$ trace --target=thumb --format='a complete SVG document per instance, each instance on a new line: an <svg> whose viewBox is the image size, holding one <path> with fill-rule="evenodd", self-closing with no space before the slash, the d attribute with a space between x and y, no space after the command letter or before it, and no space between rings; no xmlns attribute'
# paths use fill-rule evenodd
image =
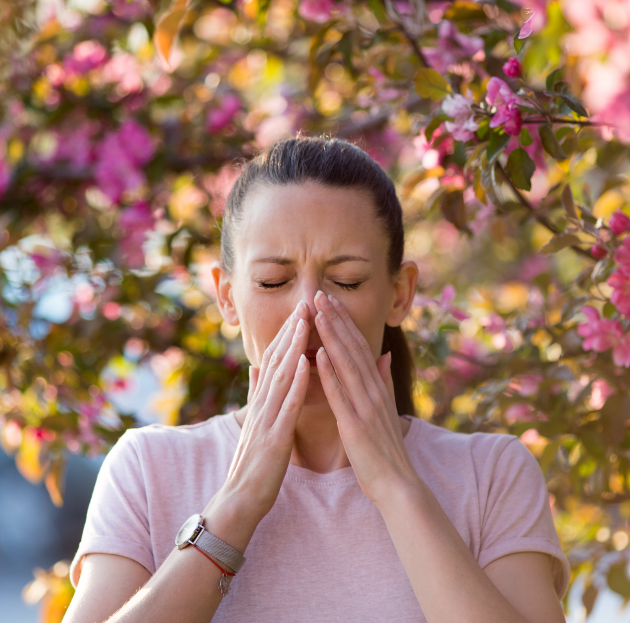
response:
<svg viewBox="0 0 630 623"><path fill-rule="evenodd" d="M258 380L260 369L249 365L249 382L247 402L250 403L254 396Z"/></svg>
<svg viewBox="0 0 630 623"><path fill-rule="evenodd" d="M376 363L377 368L382 379L386 387L393 404L396 405L394 386L391 371L391 359L392 355L390 350L389 352L379 357Z"/></svg>

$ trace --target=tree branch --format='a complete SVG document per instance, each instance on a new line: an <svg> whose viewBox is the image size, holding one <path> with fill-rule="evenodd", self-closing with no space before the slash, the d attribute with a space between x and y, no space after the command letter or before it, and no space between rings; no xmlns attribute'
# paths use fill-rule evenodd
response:
<svg viewBox="0 0 630 623"><path fill-rule="evenodd" d="M494 164L507 182L518 201L524 207L532 214L537 221L555 235L557 235L561 233L555 224L546 216L538 211L520 192L509 177L502 166L498 162ZM577 246L570 246L574 251L580 255L586 257L592 261L594 259L589 252Z"/></svg>

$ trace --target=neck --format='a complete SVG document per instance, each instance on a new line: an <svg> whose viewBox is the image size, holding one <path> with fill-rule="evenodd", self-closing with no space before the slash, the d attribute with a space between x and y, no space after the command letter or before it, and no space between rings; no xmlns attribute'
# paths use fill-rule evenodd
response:
<svg viewBox="0 0 630 623"><path fill-rule="evenodd" d="M339 434L336 418L328 406L317 405L303 407L296 426L294 444L291 455L290 463L317 473L328 473L342 468L351 466ZM235 413L237 421L242 428L247 412L247 404ZM401 423L402 432L404 438L410 425L406 419L402 418Z"/></svg>

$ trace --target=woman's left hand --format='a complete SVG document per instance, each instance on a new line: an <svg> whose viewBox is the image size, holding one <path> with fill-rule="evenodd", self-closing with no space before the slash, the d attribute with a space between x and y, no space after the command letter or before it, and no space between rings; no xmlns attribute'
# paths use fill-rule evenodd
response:
<svg viewBox="0 0 630 623"><path fill-rule="evenodd" d="M393 383L391 373L391 353L380 356L376 361L366 339L356 326L345 308L334 296L327 298L320 290L315 297L315 304L318 310L315 322L324 346L318 351L316 359L318 371L323 388L336 418L344 448L362 489L368 498L378 505L403 488L414 487L420 480L411 462L403 438L399 416L396 409Z"/></svg>

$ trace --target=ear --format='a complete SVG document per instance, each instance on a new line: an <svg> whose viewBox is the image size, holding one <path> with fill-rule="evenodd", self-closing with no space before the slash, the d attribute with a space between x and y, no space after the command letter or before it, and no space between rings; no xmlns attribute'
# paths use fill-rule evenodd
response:
<svg viewBox="0 0 630 623"><path fill-rule="evenodd" d="M392 327L399 326L407 315L411 307L416 291L416 286L419 272L416 263L411 260L403 262L397 275L394 282L395 294L392 306L386 320L386 324Z"/></svg>
<svg viewBox="0 0 630 623"><path fill-rule="evenodd" d="M213 279L219 311L226 322L230 325L235 326L239 325L239 320L236 308L234 304L232 285L220 261L215 261L211 266L211 274Z"/></svg>

